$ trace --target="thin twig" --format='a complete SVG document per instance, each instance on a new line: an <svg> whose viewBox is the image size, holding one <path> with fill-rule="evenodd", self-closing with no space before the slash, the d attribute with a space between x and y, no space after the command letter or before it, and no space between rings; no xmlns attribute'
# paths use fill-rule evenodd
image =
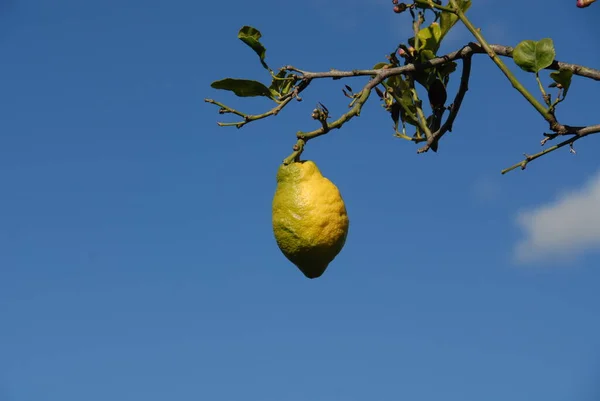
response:
<svg viewBox="0 0 600 401"><path fill-rule="evenodd" d="M243 121L233 122L228 123L216 122L220 126L233 126L240 128L251 122L276 115L293 99L301 100L299 93L307 87L311 80L304 79L291 92L281 98L278 105L270 110L261 114L253 115L246 114L232 108L212 99L204 99L205 102L217 105L222 108L219 109L220 114L224 114L229 113L237 115L243 118Z"/></svg>
<svg viewBox="0 0 600 401"><path fill-rule="evenodd" d="M526 155L524 160L512 166L501 171L502 174L504 174L520 167L523 171L529 163L534 160L538 158L563 147L567 145L571 145L578 140L586 136L600 132L600 124L596 125L580 128L577 132L571 133L573 136L566 140L533 155Z"/></svg>
<svg viewBox="0 0 600 401"><path fill-rule="evenodd" d="M363 105L368 99L372 89L383 81L386 77L384 71L380 69L380 73L363 87L353 106L349 111L345 113L332 123L327 123L326 121L322 121L322 126L318 129L308 132L299 131L297 134L298 141L294 146L294 150L291 155L284 159L283 163L288 164L299 158L303 150L305 143L309 140L327 134L333 129L339 129L347 122L353 118L359 116Z"/></svg>

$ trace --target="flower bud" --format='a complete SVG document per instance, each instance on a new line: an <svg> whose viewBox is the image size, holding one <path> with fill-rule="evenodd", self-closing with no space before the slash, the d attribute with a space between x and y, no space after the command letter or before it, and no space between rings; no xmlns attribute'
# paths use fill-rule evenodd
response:
<svg viewBox="0 0 600 401"><path fill-rule="evenodd" d="M398 3L400 4L396 4L393 9L395 13L400 13L405 12L408 6L404 3Z"/></svg>
<svg viewBox="0 0 600 401"><path fill-rule="evenodd" d="M589 6L597 0L577 0L577 7L580 8L585 8Z"/></svg>

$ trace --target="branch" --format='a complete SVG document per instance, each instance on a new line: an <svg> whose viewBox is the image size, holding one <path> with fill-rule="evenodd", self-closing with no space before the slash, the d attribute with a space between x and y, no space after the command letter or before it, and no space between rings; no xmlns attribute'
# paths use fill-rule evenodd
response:
<svg viewBox="0 0 600 401"><path fill-rule="evenodd" d="M298 141L293 148L293 153L285 159L284 158L283 164L289 164L298 159L303 151L305 143L309 140L328 133L333 129L338 129L355 116L359 116L362 107L369 97L372 89L383 81L386 77L384 70L380 70L380 73L373 79L369 81L361 91L359 96L357 97L353 107L334 122L328 124L325 120L321 120L322 125L321 128L306 133L299 131L297 134Z"/></svg>
<svg viewBox="0 0 600 401"><path fill-rule="evenodd" d="M525 169L528 163L538 158L563 147L567 145L572 146L574 142L586 136L593 134L600 133L600 124L597 125L589 126L581 128L575 132L571 133L574 136L564 141L533 155L529 155L525 154L525 159L522 161L512 166L501 171L501 174L505 174L520 167L522 171ZM543 140L542 145L547 141ZM571 151L574 153L574 150Z"/></svg>
<svg viewBox="0 0 600 401"><path fill-rule="evenodd" d="M214 104L220 107L219 112L221 114L231 113L243 117L243 121L228 123L216 122L220 126L234 126L239 129L248 123L254 121L277 115L291 100L295 98L299 101L303 100L298 94L307 87L310 82L310 80L303 79L291 92L279 99L280 103L272 109L264 113L255 115L249 115L241 112L212 99L204 99L205 102Z"/></svg>
<svg viewBox="0 0 600 401"><path fill-rule="evenodd" d="M434 58L424 63L418 64L406 64L405 66L388 68L388 77L402 74L408 72L412 72L448 63L455 60L462 59L472 54L487 54L486 50L478 43L471 42L459 49L445 55ZM381 69L359 69L348 71L342 71L334 69L324 72L306 72L289 65L284 67L287 71L293 71L301 73L301 76L310 79L317 79L328 78L337 79L362 76L374 76L378 74ZM545 69L550 70L568 69L575 75L595 80L600 82L600 70L595 69L575 64L562 62L555 60L550 66ZM493 50L497 55L505 57L512 58L514 48L509 46L492 44L488 47Z"/></svg>
<svg viewBox="0 0 600 401"><path fill-rule="evenodd" d="M435 132L428 135L427 144L417 151L422 153L434 148L442 136L447 132L452 131L452 126L460 108L463 99L467 91L471 68L471 59L473 54L492 54L498 60L498 56L512 58L513 48L508 46L487 44L483 45L471 42L459 49L443 56L437 57L421 63L409 63L403 66L375 69L357 69L349 71L332 70L323 72L314 72L304 71L290 65L284 66L282 70L298 73L300 81L288 94L280 98L277 106L267 112L256 115L248 115L231 108L211 99L205 99L206 102L221 106L220 113L231 113L243 117L243 121L232 123L219 123L220 126L235 126L239 128L250 122L268 117L277 114L295 98L301 100L299 95L313 80L328 78L336 80L346 78L368 76L372 77L355 100L351 109L337 120L329 124L325 121L319 129L307 133L297 132L298 141L294 146L294 152L284 160L285 165L298 159L304 148L305 143L309 140L328 133L333 129L337 129L354 117L358 116L372 89L389 77L397 76L403 74L407 75L430 68L443 65L459 59L463 60L463 67L460 86L453 103L449 108L450 113L444 124ZM574 137L534 155L526 156L525 160L508 169L502 171L503 174L520 166L524 168L530 162L557 149L572 143L584 136L600 132L600 125L584 127L577 127L560 124L553 115L544 108L544 118L550 123L550 129L555 133L547 135L542 144L561 135L573 135ZM570 70L575 75L594 80L600 82L600 70L556 60L545 70ZM551 114L551 119L547 119L547 114Z"/></svg>
<svg viewBox="0 0 600 401"><path fill-rule="evenodd" d="M437 138L432 134L428 140L429 149L434 140L438 140L444 133L450 129L468 86L468 78L470 71L472 48L468 45L463 48L446 56L438 57L423 63L408 64L404 66L384 69L343 71L334 70L327 72L319 72L315 73L302 71L292 66L284 67L290 71L300 72L306 79L331 78L338 78L357 76L374 75L374 78L369 81L362 90L352 109L330 124L324 123L321 128L307 133L297 132L298 140L291 155L284 159L283 163L288 164L299 158L307 141L314 138L328 133L333 129L339 129L346 122L359 115L362 107L368 98L372 89L389 77L418 71L435 66L447 63L456 59L465 58L469 59L463 67L463 75L460 89L455 99L456 107L442 128L436 132Z"/></svg>
<svg viewBox="0 0 600 401"><path fill-rule="evenodd" d="M299 95L310 83L314 79L330 78L335 80L345 78L367 76L376 76L382 71L378 69L359 69L348 71L332 70L324 72L312 72L304 71L290 65L283 67L284 70L300 73L301 77L300 83L287 95L282 98L280 104L265 113L254 115L245 114L212 99L205 99L205 102L220 106L220 114L231 113L243 117L243 121L228 123L217 123L221 126L233 126L240 128L250 122L278 114L294 98L301 100ZM443 56L437 57L424 63L407 64L399 67L387 68L385 78L402 74L414 72L448 63L455 60L469 58L474 54L488 54L483 46L476 43L469 43L462 48ZM594 80L600 82L600 70L574 64L562 62L555 60L546 70L570 70L575 75ZM512 58L513 48L509 46L499 45L487 45L497 55ZM558 125L551 129L563 135L574 131L571 127Z"/></svg>
<svg viewBox="0 0 600 401"><path fill-rule="evenodd" d="M457 4L456 0L449 0L454 9L454 13L477 40L488 55L500 69L511 83L513 87L523 95L526 99L546 120L550 125L552 130L557 123L556 119L518 80L510 70L498 56L493 49L482 36L480 32L476 29Z"/></svg>
<svg viewBox="0 0 600 401"><path fill-rule="evenodd" d="M360 70L344 71L332 70L328 72L320 72L314 73L302 71L290 66L286 67L290 70L300 72L306 77L312 79L330 78L337 79L360 76L374 76L379 77L377 84L388 77L415 72L428 68L444 64L455 60L462 59L463 67L460 86L454 101L450 109L450 114L442 127L427 139L427 144L418 150L418 153L423 153L436 146L441 137L447 132L452 130L452 125L457 115L464 97L467 91L471 68L471 58L473 54L489 54L485 47L476 43L470 43L462 48L446 55L432 59L424 63L408 64L404 66L377 70ZM526 164L544 155L574 142L582 137L600 131L599 126L577 127L560 124L552 114L552 122L550 128L556 133L547 135L546 140L555 138L561 135L574 135L574 137L534 155L527 155L525 160L510 168L502 171L502 175L520 166L524 169ZM545 69L552 70L566 69L572 71L574 75L600 81L600 70L574 64L562 62L556 60ZM498 45L487 45L488 50L492 50L497 55L512 58L513 48L508 46ZM284 161L290 162L301 154L306 141L300 138L294 149L294 153ZM337 121L330 128L339 128L354 115L349 115ZM328 133L328 129L318 135ZM356 106L362 108L362 103Z"/></svg>

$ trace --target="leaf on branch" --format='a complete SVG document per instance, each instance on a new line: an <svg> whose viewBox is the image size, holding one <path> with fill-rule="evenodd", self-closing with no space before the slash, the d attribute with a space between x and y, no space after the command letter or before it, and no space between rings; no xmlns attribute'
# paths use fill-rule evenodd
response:
<svg viewBox="0 0 600 401"><path fill-rule="evenodd" d="M428 99L431 105L434 110L440 108L444 107L447 99L447 92L445 87L442 81L437 78L430 86L428 90Z"/></svg>
<svg viewBox="0 0 600 401"><path fill-rule="evenodd" d="M265 61L266 48L261 44L260 39L262 36L259 30L250 26L243 26L238 33L238 38L254 50L259 57L261 63L265 69L269 70L269 68Z"/></svg>
<svg viewBox="0 0 600 401"><path fill-rule="evenodd" d="M425 88L428 89L431 82L435 79L437 75L436 71L436 67L424 69L413 74L415 80L419 83ZM431 50L426 49L419 52L418 59L419 63L425 63L432 59L436 57L435 53Z"/></svg>
<svg viewBox="0 0 600 401"><path fill-rule="evenodd" d="M418 126L418 120L416 107L412 97L410 84L404 79L400 78L398 85L399 90L400 94L400 100L402 105L401 116L403 121L410 124L414 126Z"/></svg>
<svg viewBox="0 0 600 401"><path fill-rule="evenodd" d="M513 52L513 60L522 70L529 72L537 73L541 70L551 65L555 57L555 51L552 39L548 38L544 38L539 41L525 40L519 43L515 48Z"/></svg>
<svg viewBox="0 0 600 401"><path fill-rule="evenodd" d="M400 113L400 117L403 122L416 126L418 126L418 121L416 113L416 107L413 101L410 84L399 75L397 76L393 76L387 79L386 83L390 88L393 95L391 96L394 100L393 103L386 103L391 114L392 118L396 123L396 118L395 113Z"/></svg>
<svg viewBox="0 0 600 401"><path fill-rule="evenodd" d="M212 88L223 90L228 90L233 92L240 97L251 97L262 96L274 99L274 95L271 90L261 83L256 81L251 80L228 78L226 78L221 80L213 82L211 85Z"/></svg>
<svg viewBox="0 0 600 401"><path fill-rule="evenodd" d="M397 130L400 116L400 110L401 106L396 102L394 102L391 107L390 115L394 123L394 129Z"/></svg>
<svg viewBox="0 0 600 401"><path fill-rule="evenodd" d="M413 101L406 96L402 96L401 101L403 106L401 112L402 120L406 123L410 124L416 127L420 126L419 125L416 108Z"/></svg>
<svg viewBox="0 0 600 401"><path fill-rule="evenodd" d="M458 21L458 17L456 14L445 11L443 11L440 17L441 41L450 30ZM458 3L459 7L462 11L464 13L470 8L471 4L471 0L459 0Z"/></svg>
<svg viewBox="0 0 600 401"><path fill-rule="evenodd" d="M288 74L286 70L282 68L274 77L269 88L275 97L287 95L294 86L298 80L298 78L293 76L293 74Z"/></svg>
<svg viewBox="0 0 600 401"><path fill-rule="evenodd" d="M419 42L419 47L417 51L426 49L431 50L434 54L438 51L442 41L445 36L458 21L458 16L452 12L443 11L440 16L440 22L438 23L434 21L430 25L419 30L418 34ZM469 9L471 5L471 0L460 0L456 2L463 13ZM415 38L413 37L409 39L409 45L414 46Z"/></svg>
<svg viewBox="0 0 600 401"><path fill-rule="evenodd" d="M570 86L573 74L572 70L566 70L562 69L564 70L557 71L550 73L550 77L554 80L555 84L559 85L563 88L563 93L562 98L566 97L568 90Z"/></svg>
<svg viewBox="0 0 600 401"><path fill-rule="evenodd" d="M381 63L377 63L373 68L374 70L379 69L381 69L390 64L383 62L379 62Z"/></svg>
<svg viewBox="0 0 600 401"><path fill-rule="evenodd" d="M286 77L287 73L286 69L281 69L273 78L272 82L269 88L270 89L276 92L281 92L282 88L286 85L287 80L283 79Z"/></svg>
<svg viewBox="0 0 600 401"><path fill-rule="evenodd" d="M415 49L418 51L425 50L429 50L436 53L441 43L442 36L442 32L440 26L437 22L432 22L430 25L422 29L420 29L417 35L419 39L419 48Z"/></svg>
<svg viewBox="0 0 600 401"><path fill-rule="evenodd" d="M437 66L438 74L439 74L438 78L443 79L450 75L451 74L456 71L457 67L457 63L453 61L438 67Z"/></svg>

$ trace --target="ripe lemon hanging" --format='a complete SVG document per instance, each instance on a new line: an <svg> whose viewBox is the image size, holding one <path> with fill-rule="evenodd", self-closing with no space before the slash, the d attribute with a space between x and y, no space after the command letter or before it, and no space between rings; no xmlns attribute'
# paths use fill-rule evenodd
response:
<svg viewBox="0 0 600 401"><path fill-rule="evenodd" d="M348 232L349 222L344 202L338 189L330 180L323 176L314 161L294 161L288 165L281 164L277 173L277 186L272 205L272 221L275 238L279 248L288 260L292 262L307 278L313 279L321 276L329 265L342 249L345 243Z"/></svg>

